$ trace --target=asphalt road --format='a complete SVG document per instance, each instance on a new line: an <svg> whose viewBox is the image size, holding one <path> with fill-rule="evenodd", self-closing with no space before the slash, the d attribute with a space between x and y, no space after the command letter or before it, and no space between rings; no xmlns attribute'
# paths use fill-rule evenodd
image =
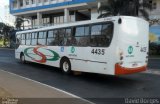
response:
<svg viewBox="0 0 160 104"><path fill-rule="evenodd" d="M160 58L153 58L149 59L149 66L148 64L149 69L159 69L160 71Z"/></svg>
<svg viewBox="0 0 160 104"><path fill-rule="evenodd" d="M104 98L118 98L139 97L153 97L151 98L157 97L155 98L160 97L160 86L159 88L160 82L160 75L151 73L149 74L144 73L132 74L134 75L116 76L103 75L95 74L90 74L86 73L79 76L70 75L66 75L62 73L59 69L52 67L32 63L22 64L14 58L14 50L2 49L0 49L0 69L3 70L17 74L40 82L58 88L76 95L89 100L95 103L106 103ZM153 59L149 60L149 70L156 70L160 69L160 59Z"/></svg>

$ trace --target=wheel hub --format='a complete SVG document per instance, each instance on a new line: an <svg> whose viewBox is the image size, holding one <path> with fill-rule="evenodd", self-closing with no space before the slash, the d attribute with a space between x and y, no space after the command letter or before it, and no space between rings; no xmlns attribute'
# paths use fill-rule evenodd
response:
<svg viewBox="0 0 160 104"><path fill-rule="evenodd" d="M69 64L66 62L63 63L63 68L66 73L69 69Z"/></svg>

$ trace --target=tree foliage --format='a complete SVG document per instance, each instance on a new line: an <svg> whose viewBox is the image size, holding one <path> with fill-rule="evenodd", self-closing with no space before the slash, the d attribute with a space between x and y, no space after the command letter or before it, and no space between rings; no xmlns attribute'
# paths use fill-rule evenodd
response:
<svg viewBox="0 0 160 104"><path fill-rule="evenodd" d="M4 46L6 42L6 40L9 40L10 36L10 32L15 28L7 24L1 22L0 25L0 34L2 34L4 39Z"/></svg>
<svg viewBox="0 0 160 104"><path fill-rule="evenodd" d="M29 22L29 21L24 19L20 17L17 17L15 21L15 26L17 30L21 30L22 25L23 27L23 31L24 29L23 23L26 21Z"/></svg>
<svg viewBox="0 0 160 104"><path fill-rule="evenodd" d="M139 0L108 0L108 1L107 5L104 6L103 4L98 10L98 11L100 14L98 18L101 18L109 16L125 15L128 16L136 16L140 15L137 13L141 13L143 17L147 19L148 21L149 17L149 16L147 12L147 9L151 9L151 5L147 2L141 2L140 4Z"/></svg>

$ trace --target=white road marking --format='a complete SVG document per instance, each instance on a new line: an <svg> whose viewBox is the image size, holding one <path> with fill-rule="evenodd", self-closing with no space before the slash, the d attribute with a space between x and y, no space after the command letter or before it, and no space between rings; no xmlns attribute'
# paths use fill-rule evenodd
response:
<svg viewBox="0 0 160 104"><path fill-rule="evenodd" d="M14 50L16 49L6 48L0 48L2 50Z"/></svg>
<svg viewBox="0 0 160 104"><path fill-rule="evenodd" d="M160 75L160 68L159 70L157 69L150 69L144 72L141 73L144 73L151 74Z"/></svg>
<svg viewBox="0 0 160 104"><path fill-rule="evenodd" d="M96 104L90 101L75 95L65 91L52 86L39 82L25 77L19 75L14 73L9 72L4 70L0 70L1 71L8 73L12 75L17 76L24 79L37 83L50 88L64 93L76 98L81 99L81 100L91 104Z"/></svg>

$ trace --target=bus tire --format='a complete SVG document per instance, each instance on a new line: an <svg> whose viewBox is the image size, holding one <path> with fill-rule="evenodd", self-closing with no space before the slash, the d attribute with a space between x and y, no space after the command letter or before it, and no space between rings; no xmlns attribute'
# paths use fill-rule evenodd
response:
<svg viewBox="0 0 160 104"><path fill-rule="evenodd" d="M65 59L62 59L60 63L60 67L65 74L71 74L71 64L68 58L63 58Z"/></svg>
<svg viewBox="0 0 160 104"><path fill-rule="evenodd" d="M24 54L22 53L21 52L20 59L21 63L24 64L26 63Z"/></svg>

